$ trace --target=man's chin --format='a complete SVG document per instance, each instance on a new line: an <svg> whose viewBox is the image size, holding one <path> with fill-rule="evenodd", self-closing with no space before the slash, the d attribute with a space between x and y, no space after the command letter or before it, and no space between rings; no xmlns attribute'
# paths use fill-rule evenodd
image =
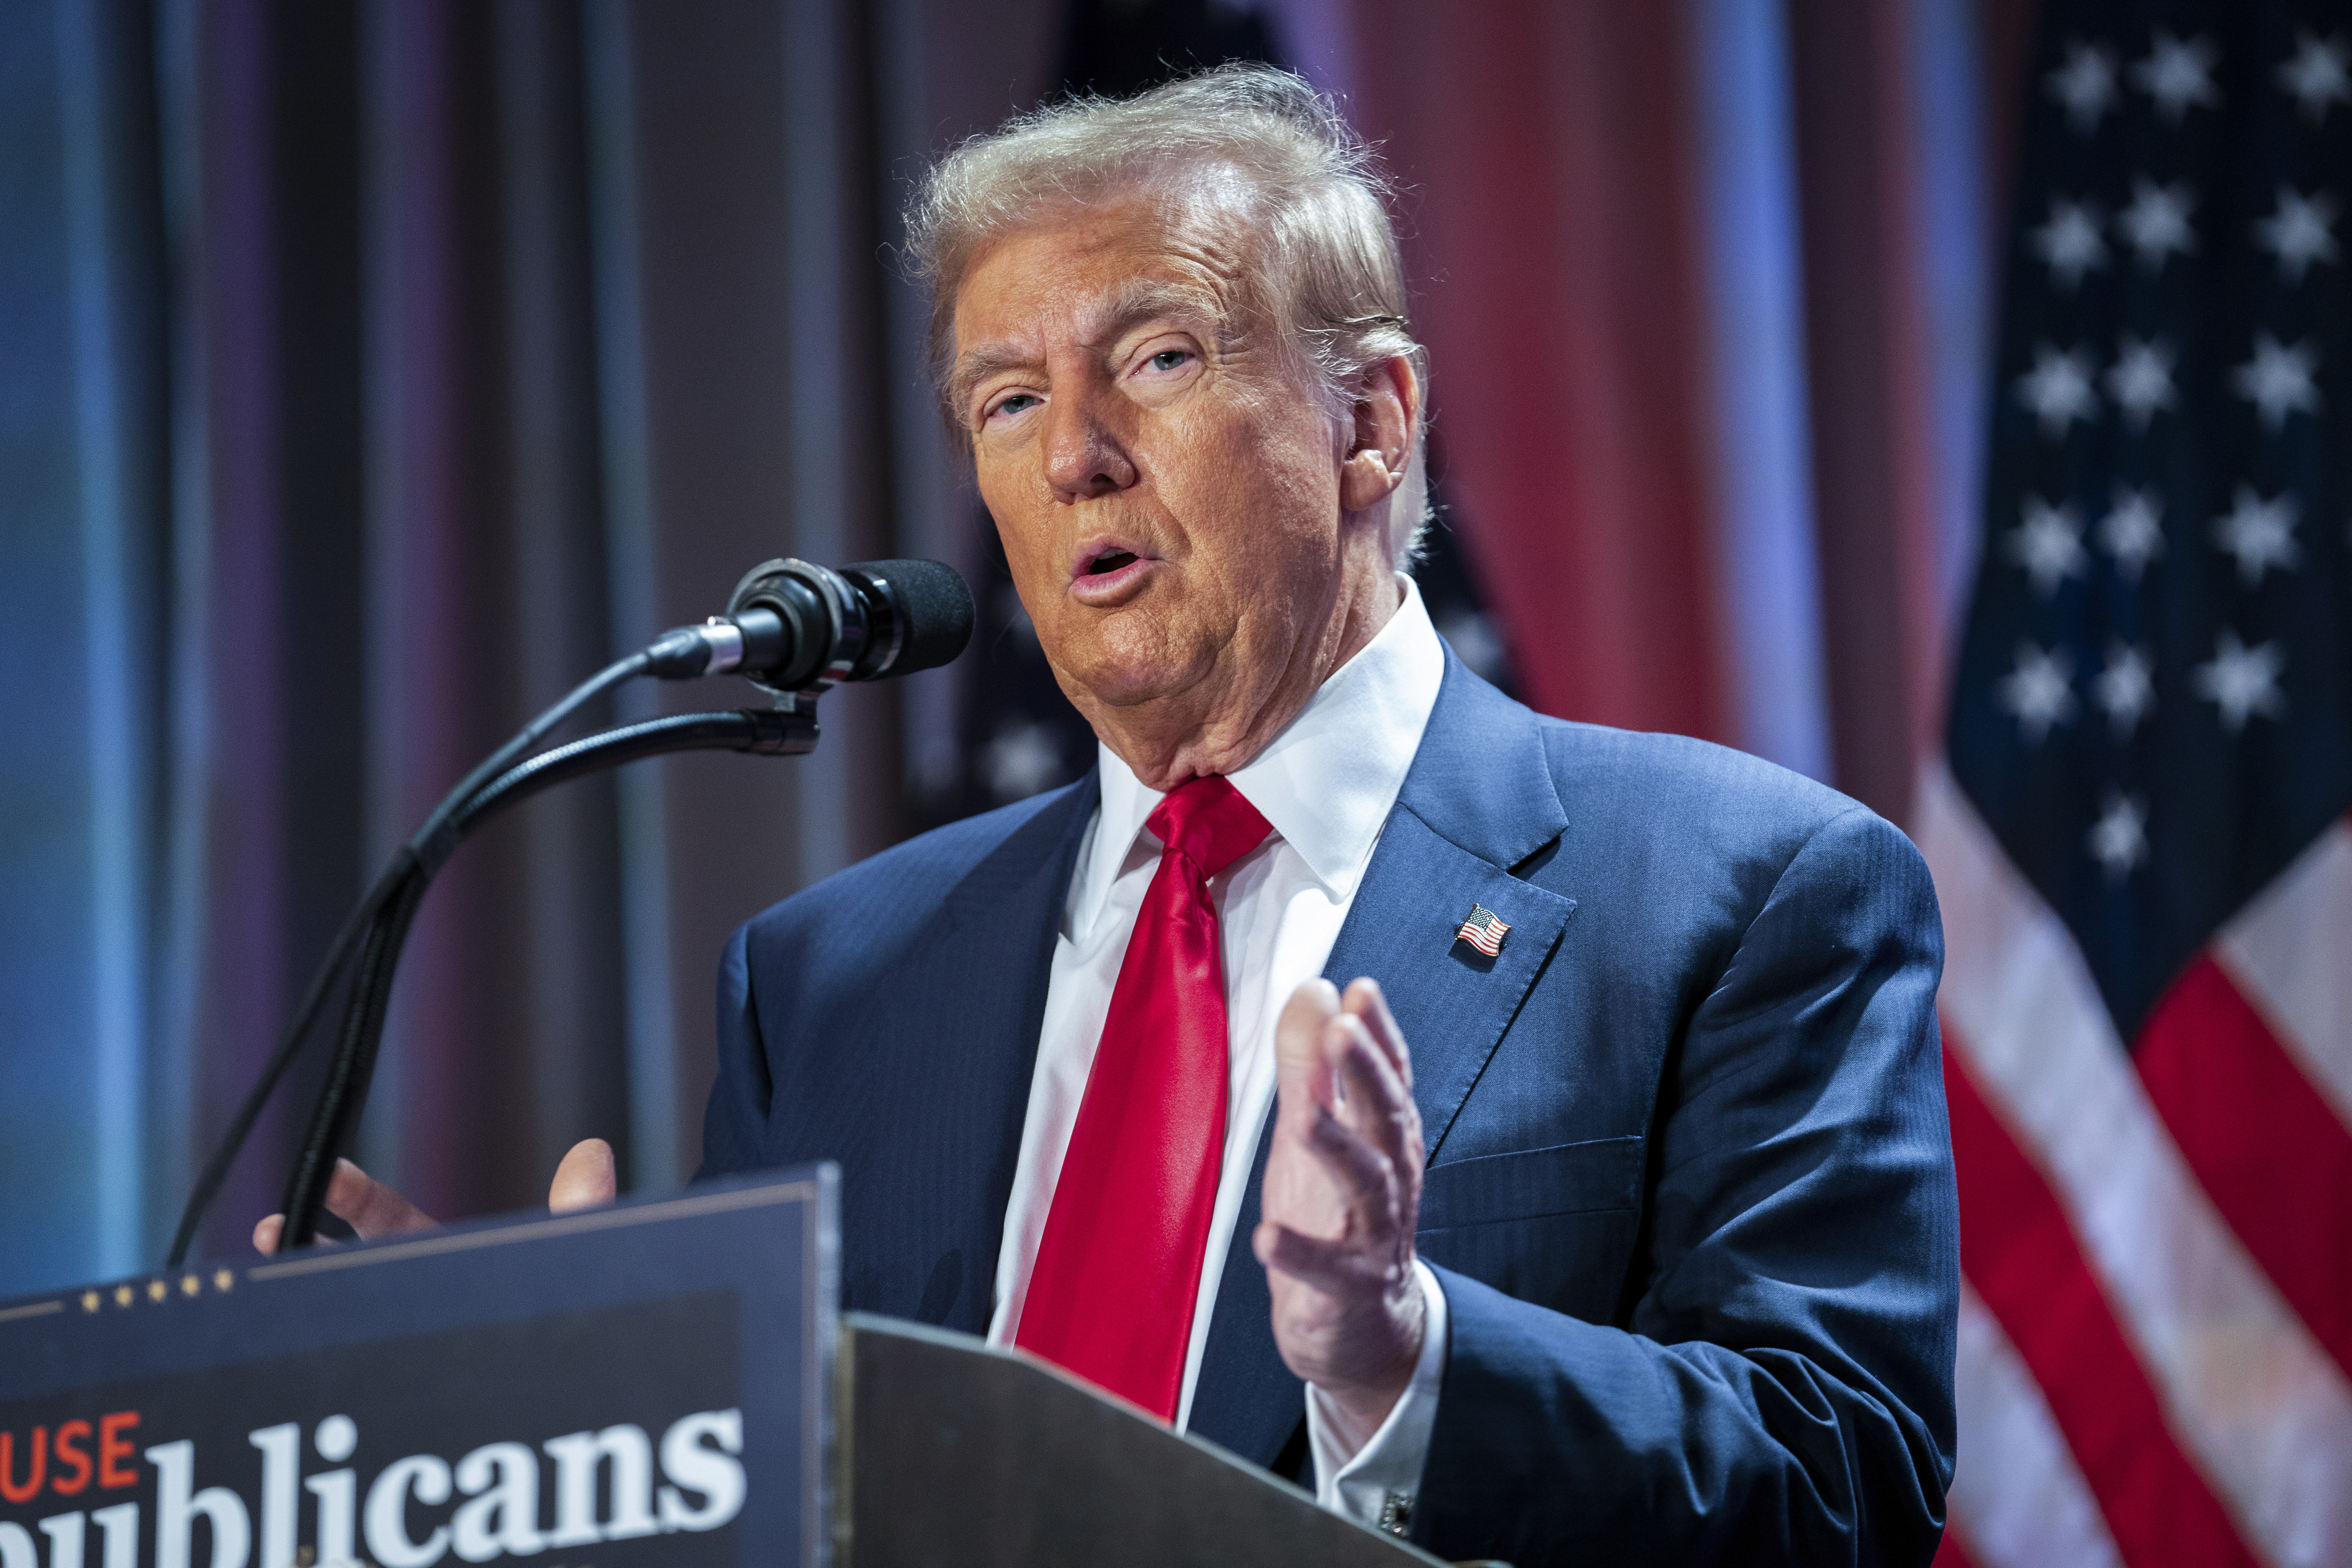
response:
<svg viewBox="0 0 2352 1568"><path fill-rule="evenodd" d="M1100 708L1129 712L1160 703L1182 690L1187 683L1172 680L1160 671L1120 669L1111 671L1093 670L1075 681L1087 699Z"/></svg>
<svg viewBox="0 0 2352 1568"><path fill-rule="evenodd" d="M1203 672L1195 663L1096 647L1087 658L1066 661L1052 659L1062 685L1079 709L1116 710L1127 714L1179 699L1198 688Z"/></svg>

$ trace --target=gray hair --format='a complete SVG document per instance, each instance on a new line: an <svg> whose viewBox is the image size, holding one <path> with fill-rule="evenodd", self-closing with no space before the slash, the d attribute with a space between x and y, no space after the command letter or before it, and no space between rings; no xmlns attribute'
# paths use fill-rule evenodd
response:
<svg viewBox="0 0 2352 1568"><path fill-rule="evenodd" d="M1285 344L1338 416L1343 416L1365 372L1391 356L1406 356L1427 397L1427 354L1408 330L1402 265L1386 203L1392 192L1372 150L1302 78L1270 66L1235 62L1184 78L1127 100L1078 98L1043 108L955 147L927 174L907 212L908 256L912 270L932 291L929 350L942 400L952 366L955 294L972 258L986 244L1034 220L1041 207L1086 202L1110 191L1181 181L1213 168L1235 174L1264 242L1255 284L1287 331ZM1390 538L1392 560L1403 566L1415 558L1427 520L1423 431L1415 429L1405 481L1391 499Z"/></svg>

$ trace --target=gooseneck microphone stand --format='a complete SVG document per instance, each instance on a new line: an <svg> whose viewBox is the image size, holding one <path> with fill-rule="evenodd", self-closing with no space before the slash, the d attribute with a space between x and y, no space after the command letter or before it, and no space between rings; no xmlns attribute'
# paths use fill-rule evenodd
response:
<svg viewBox="0 0 2352 1568"><path fill-rule="evenodd" d="M649 756L691 750L729 750L763 755L803 755L818 743L815 700L836 680L899 674L945 662L961 651L972 624L970 591L949 567L928 562L872 563L835 571L795 561L776 561L749 574L730 601L729 616L674 630L603 670L544 711L464 778L399 850L338 932L270 1057L190 1194L165 1268L182 1267L201 1222L268 1100L304 1046L340 976L351 974L336 1048L285 1192L280 1251L313 1243L338 1151L349 1144L372 1077L398 960L413 919L435 876L467 836L496 814L560 783ZM746 674L775 699L773 709L689 713L622 726L542 751L536 750L567 718L598 697L642 675L681 680L728 669Z"/></svg>

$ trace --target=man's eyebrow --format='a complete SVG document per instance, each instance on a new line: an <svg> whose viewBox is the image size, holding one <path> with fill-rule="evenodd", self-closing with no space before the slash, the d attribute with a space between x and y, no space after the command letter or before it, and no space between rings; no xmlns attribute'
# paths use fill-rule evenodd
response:
<svg viewBox="0 0 2352 1568"><path fill-rule="evenodd" d="M1212 290L1198 285L1164 279L1136 279L1122 286L1107 303L1102 314L1103 328L1097 341L1115 338L1140 322L1166 317L1222 326L1226 313L1222 302Z"/></svg>
<svg viewBox="0 0 2352 1568"><path fill-rule="evenodd" d="M958 357L949 384L949 399L959 418L962 417L972 388L987 378L1003 370L1021 368L1032 363L1032 356L1010 344L990 343L978 346Z"/></svg>
<svg viewBox="0 0 2352 1568"><path fill-rule="evenodd" d="M1113 341L1140 323L1164 318L1207 325L1223 325L1227 311L1213 291L1197 285L1162 279L1135 279L1111 294L1096 317L1100 324L1091 339L1096 344ZM957 358L949 384L950 403L961 416L974 386L1003 370L1024 368L1034 363L1030 353L1006 343L982 343Z"/></svg>

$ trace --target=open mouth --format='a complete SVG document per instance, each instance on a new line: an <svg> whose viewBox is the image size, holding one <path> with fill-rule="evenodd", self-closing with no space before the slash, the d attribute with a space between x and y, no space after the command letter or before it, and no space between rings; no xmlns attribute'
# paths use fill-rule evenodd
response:
<svg viewBox="0 0 2352 1568"><path fill-rule="evenodd" d="M1112 607L1131 598L1157 568L1157 558L1128 544L1100 538L1081 542L1073 554L1071 591L1080 602L1101 608Z"/></svg>

